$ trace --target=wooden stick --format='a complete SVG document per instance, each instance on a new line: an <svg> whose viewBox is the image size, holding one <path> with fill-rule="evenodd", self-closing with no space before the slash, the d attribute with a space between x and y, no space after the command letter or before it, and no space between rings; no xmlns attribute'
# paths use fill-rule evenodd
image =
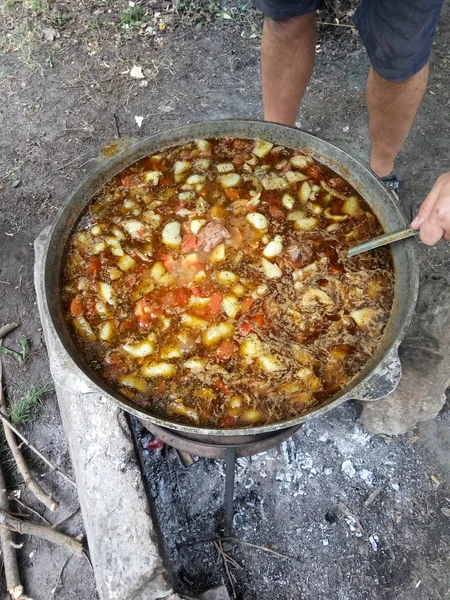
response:
<svg viewBox="0 0 450 600"><path fill-rule="evenodd" d="M13 543L12 535L11 531L4 529L0 529L0 537L6 581L6 586L11 598L16 599L20 598L23 593L23 587L21 583L18 567L16 553ZM0 510L8 510L9 508L7 491L2 470L0 464Z"/></svg>
<svg viewBox="0 0 450 600"><path fill-rule="evenodd" d="M50 527L22 521L13 517L8 511L0 510L0 528L6 528L24 535L32 535L62 546L75 555L81 558L83 551L83 547L82 543L75 539L59 532Z"/></svg>
<svg viewBox="0 0 450 600"><path fill-rule="evenodd" d="M36 515L39 518L44 521L47 525L51 526L51 523L42 515L40 513L24 503L18 498L14 496L10 496L11 499L25 509ZM21 518L24 515L20 514Z"/></svg>
<svg viewBox="0 0 450 600"><path fill-rule="evenodd" d="M236 593L234 584L228 565L228 556L223 549L220 539L217 543L216 541L213 542L220 557L222 558L225 569L232 591L233 598L236 598Z"/></svg>
<svg viewBox="0 0 450 600"><path fill-rule="evenodd" d="M17 323L10 323L4 325L0 327L0 339L2 339L5 337L15 329L17 328L19 324Z"/></svg>
<svg viewBox="0 0 450 600"><path fill-rule="evenodd" d="M75 482L68 477L66 473L57 467L37 449L33 446L30 442L11 422L8 418L2 411L0 406L0 420L20 438L22 442L26 444L32 452L36 454L51 470L57 473L62 477L69 483L76 488L77 486Z"/></svg>
<svg viewBox="0 0 450 600"><path fill-rule="evenodd" d="M233 541L239 544L260 550L269 553L273 554L278 557L286 559L293 560L297 562L301 562L294 557L283 554L269 548L265 546L261 546L248 542L239 539L234 537L223 537L222 540L225 541Z"/></svg>
<svg viewBox="0 0 450 600"><path fill-rule="evenodd" d="M19 472L20 472L25 484L41 503L42 502L49 510L54 511L58 508L59 504L53 499L51 495L44 491L34 478L29 469L20 451L13 433L10 428L3 423L3 426L6 440L16 462ZM0 360L0 409L2 413L6 412L6 405L3 392L2 377L2 368L1 357ZM0 347L3 341L0 338Z"/></svg>

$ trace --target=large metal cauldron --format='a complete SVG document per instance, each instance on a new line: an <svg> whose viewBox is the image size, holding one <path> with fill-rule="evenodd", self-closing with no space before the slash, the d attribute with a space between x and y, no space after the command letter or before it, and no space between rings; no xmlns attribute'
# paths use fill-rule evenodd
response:
<svg viewBox="0 0 450 600"><path fill-rule="evenodd" d="M248 120L223 120L223 121L192 124L144 139L108 160L75 191L61 211L50 233L44 260L44 299L55 333L64 350L64 359L59 358L57 366L53 360L53 376L62 387L70 389L74 375L85 383L85 391L101 394L142 420L180 432L184 436L197 440L216 439L220 443L244 443L258 437L265 439L272 432L294 426L324 413L349 399L373 400L389 393L398 381L400 374L397 350L412 318L418 292L418 268L413 241L401 242L391 246L395 268L395 295L392 314L379 347L363 370L341 392L324 404L295 419L253 428L233 430L207 429L178 423L157 417L127 401L103 382L84 363L70 335L64 319L60 298L60 278L66 243L81 214L95 193L116 174L139 159L166 148L198 138L231 137L253 138L259 137L284 146L304 149L315 158L333 169L358 190L374 211L386 232L405 227L405 220L398 205L393 198L367 169L340 149L316 137L293 128L267 122Z"/></svg>

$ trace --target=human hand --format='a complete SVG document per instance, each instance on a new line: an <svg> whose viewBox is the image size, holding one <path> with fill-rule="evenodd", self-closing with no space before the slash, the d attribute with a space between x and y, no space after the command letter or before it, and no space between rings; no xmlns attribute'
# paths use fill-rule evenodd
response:
<svg viewBox="0 0 450 600"><path fill-rule="evenodd" d="M420 208L417 216L410 225L412 229L420 229L420 235L422 242L428 245L434 245L442 238L450 241L450 171L440 176L437 180L432 189L422 204Z"/></svg>

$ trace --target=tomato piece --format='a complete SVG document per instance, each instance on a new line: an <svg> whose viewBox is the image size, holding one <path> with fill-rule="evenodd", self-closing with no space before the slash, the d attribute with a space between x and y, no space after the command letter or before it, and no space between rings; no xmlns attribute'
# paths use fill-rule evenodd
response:
<svg viewBox="0 0 450 600"><path fill-rule="evenodd" d="M243 315L244 314L250 309L253 304L253 299L249 297L245 297L247 298L244 298L241 304L240 311Z"/></svg>
<svg viewBox="0 0 450 600"><path fill-rule="evenodd" d="M265 191L262 199L272 205L280 206L281 204L281 198L280 198L278 193L273 191Z"/></svg>
<svg viewBox="0 0 450 600"><path fill-rule="evenodd" d="M184 308L188 303L191 294L189 290L185 288L177 288L179 289L172 290L166 294L161 298L161 303L171 308L182 307Z"/></svg>
<svg viewBox="0 0 450 600"><path fill-rule="evenodd" d="M177 265L177 261L170 255L166 255L161 258L162 262L167 271L171 271L175 269Z"/></svg>
<svg viewBox="0 0 450 600"><path fill-rule="evenodd" d="M129 319L121 321L118 327L120 333L124 333L128 331L134 327L136 323L136 321L132 318Z"/></svg>
<svg viewBox="0 0 450 600"><path fill-rule="evenodd" d="M285 218L285 213L279 208L275 206L270 206L269 209L270 214L275 218L280 220L284 220Z"/></svg>
<svg viewBox="0 0 450 600"><path fill-rule="evenodd" d="M73 299L70 305L70 311L73 316L80 316L83 312L83 307L82 302L80 296L76 295Z"/></svg>
<svg viewBox="0 0 450 600"><path fill-rule="evenodd" d="M235 347L231 340L224 340L219 346L216 351L217 358L221 360L226 360L230 358L235 350Z"/></svg>
<svg viewBox="0 0 450 600"><path fill-rule="evenodd" d="M101 269L101 260L99 256L90 256L88 260L88 265L86 271L89 275L95 275L99 273Z"/></svg>
<svg viewBox="0 0 450 600"><path fill-rule="evenodd" d="M123 187L130 188L136 186L140 183L139 177L135 174L129 174L131 175L126 175L121 178L121 184Z"/></svg>
<svg viewBox="0 0 450 600"><path fill-rule="evenodd" d="M170 185L172 182L171 177L167 176L165 176L160 180L160 184L166 186Z"/></svg>
<svg viewBox="0 0 450 600"><path fill-rule="evenodd" d="M193 250L197 247L197 237L193 234L188 234L183 237L181 247L182 252L186 252L185 253L189 252Z"/></svg>
<svg viewBox="0 0 450 600"><path fill-rule="evenodd" d="M223 295L220 293L214 293L211 297L210 301L208 304L208 311L210 319L214 320L218 317L221 312L221 307Z"/></svg>
<svg viewBox="0 0 450 600"><path fill-rule="evenodd" d="M167 389L167 382L161 379L156 384L155 388L158 393L163 394Z"/></svg>
<svg viewBox="0 0 450 600"><path fill-rule="evenodd" d="M271 320L268 316L261 312L255 314L252 318L253 324L260 328L266 328L271 326L272 324Z"/></svg>
<svg viewBox="0 0 450 600"><path fill-rule="evenodd" d="M308 168L307 171L308 176L314 179L319 179L323 178L323 175L321 169L318 165L313 165Z"/></svg>
<svg viewBox="0 0 450 600"><path fill-rule="evenodd" d="M250 322L247 321L240 324L237 329L239 334L240 334L243 336L247 336L249 333L251 329L251 325Z"/></svg>
<svg viewBox="0 0 450 600"><path fill-rule="evenodd" d="M238 189L234 188L226 188L224 191L226 196L231 200L235 200L239 199L240 195L240 193Z"/></svg>
<svg viewBox="0 0 450 600"><path fill-rule="evenodd" d="M238 417L233 416L229 415L225 415L220 418L219 422L219 426L223 428L235 428L236 423L238 419Z"/></svg>
<svg viewBox="0 0 450 600"><path fill-rule="evenodd" d="M204 284L197 286L193 286L191 289L193 295L198 297L202 297L205 298L210 297L215 293L215 289L211 284L205 283Z"/></svg>
<svg viewBox="0 0 450 600"><path fill-rule="evenodd" d="M154 319L164 314L164 312L160 305L155 302L145 299L140 299L136 304L134 311L138 319L139 325L144 328L148 328L152 326Z"/></svg>
<svg viewBox="0 0 450 600"><path fill-rule="evenodd" d="M222 392L226 395L232 395L232 391L222 380L218 379L214 381L214 387Z"/></svg>

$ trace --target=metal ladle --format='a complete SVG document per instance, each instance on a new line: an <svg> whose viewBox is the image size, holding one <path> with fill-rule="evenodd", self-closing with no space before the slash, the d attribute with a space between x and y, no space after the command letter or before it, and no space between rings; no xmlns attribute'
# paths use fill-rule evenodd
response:
<svg viewBox="0 0 450 600"><path fill-rule="evenodd" d="M404 239L414 236L420 233L420 230L415 230L408 228L408 229L381 235L352 247L348 251L348 256L352 257L367 251Z"/></svg>

